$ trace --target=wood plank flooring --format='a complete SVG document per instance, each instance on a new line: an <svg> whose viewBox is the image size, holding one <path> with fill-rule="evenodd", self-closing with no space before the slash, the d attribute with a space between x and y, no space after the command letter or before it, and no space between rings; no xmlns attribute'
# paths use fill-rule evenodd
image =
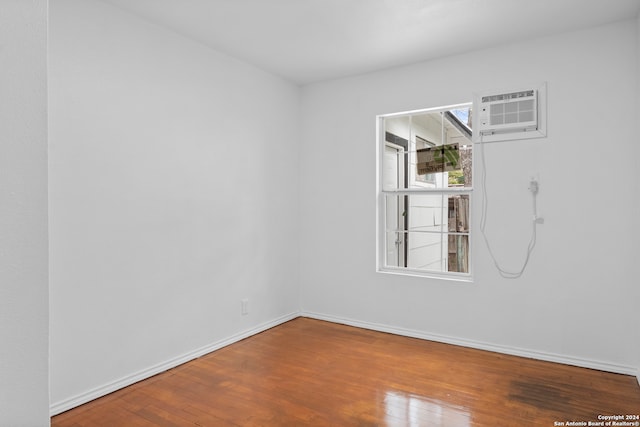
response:
<svg viewBox="0 0 640 427"><path fill-rule="evenodd" d="M634 377L522 358L371 331L305 318L299 318L52 418L52 427L105 426L450 426L559 426L571 422L599 422L598 415L640 415L640 387Z"/></svg>

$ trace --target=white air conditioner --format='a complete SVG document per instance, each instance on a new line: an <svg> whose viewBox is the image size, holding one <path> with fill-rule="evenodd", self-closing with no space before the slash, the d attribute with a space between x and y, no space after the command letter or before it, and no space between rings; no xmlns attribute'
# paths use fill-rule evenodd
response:
<svg viewBox="0 0 640 427"><path fill-rule="evenodd" d="M486 142L534 138L546 136L546 84L512 90L490 91L474 94L473 112L474 116L473 136L475 142Z"/></svg>

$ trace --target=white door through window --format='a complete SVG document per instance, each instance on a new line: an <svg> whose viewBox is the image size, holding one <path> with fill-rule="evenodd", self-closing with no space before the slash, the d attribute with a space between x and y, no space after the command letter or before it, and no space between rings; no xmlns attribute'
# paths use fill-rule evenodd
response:
<svg viewBox="0 0 640 427"><path fill-rule="evenodd" d="M401 267L405 266L405 250L404 215L404 197L399 196L387 198L386 220L386 229L390 231L393 235L387 236L387 265ZM384 162L383 162L385 170L383 174L384 180L383 184L384 188L399 188L399 186L404 185L404 149L400 146L393 144L387 143L385 147Z"/></svg>

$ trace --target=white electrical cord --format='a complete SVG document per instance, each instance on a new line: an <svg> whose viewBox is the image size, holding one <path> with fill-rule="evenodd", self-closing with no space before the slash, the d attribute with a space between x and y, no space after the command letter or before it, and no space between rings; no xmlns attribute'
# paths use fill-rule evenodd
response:
<svg viewBox="0 0 640 427"><path fill-rule="evenodd" d="M487 236L485 231L486 225L488 206L488 198L486 186L486 162L484 148L484 144L481 134L479 142L482 162L482 173L481 178L482 196L480 228L489 253L499 273L503 278L516 279L522 276L529 262L530 257L536 244L537 226L538 221L537 212L537 204L536 200L538 189L538 183L534 180L531 181L529 189L532 193L533 203L532 234L530 241L528 245L525 259L521 269L516 272L506 270L500 266L492 250Z"/></svg>

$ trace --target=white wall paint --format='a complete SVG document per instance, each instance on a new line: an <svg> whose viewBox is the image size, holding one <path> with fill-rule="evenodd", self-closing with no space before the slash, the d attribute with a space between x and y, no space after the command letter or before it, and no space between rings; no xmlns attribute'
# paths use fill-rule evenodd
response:
<svg viewBox="0 0 640 427"><path fill-rule="evenodd" d="M49 425L48 407L48 268L47 215L47 4L46 0L9 0L0 3L0 106L0 425L16 427Z"/></svg>
<svg viewBox="0 0 640 427"><path fill-rule="evenodd" d="M529 41L386 71L307 86L303 90L303 136L305 144L301 152L301 230L301 287L303 311L490 344L570 357L628 368L636 365L630 326L637 323L636 245L627 225L637 222L633 215L634 198L629 183L637 181L635 159L627 154L636 140L636 20L632 20L578 32ZM500 278L479 235L473 240L475 283L468 284L375 273L375 115L467 102L475 91L548 81L548 139L491 144L486 147L490 201L487 231L503 267L516 269L522 262L530 235L531 198L527 188L530 174L540 174L538 209L545 220L538 233L538 243L527 271L519 281ZM472 225L479 226L478 185Z"/></svg>
<svg viewBox="0 0 640 427"><path fill-rule="evenodd" d="M297 164L299 88L245 63L216 52L106 4L92 0L54 0L50 7L50 124L51 330L51 401L55 404L298 310L297 208L298 204ZM241 316L240 300L250 299L250 315Z"/></svg>

